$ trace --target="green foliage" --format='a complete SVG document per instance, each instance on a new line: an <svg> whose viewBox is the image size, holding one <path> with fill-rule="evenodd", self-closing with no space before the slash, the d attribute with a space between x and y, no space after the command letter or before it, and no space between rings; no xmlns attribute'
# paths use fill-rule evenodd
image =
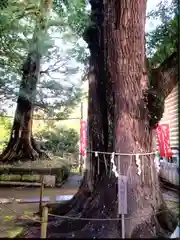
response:
<svg viewBox="0 0 180 240"><path fill-rule="evenodd" d="M8 0L1 0L0 7L1 10L7 7L8 3Z"/></svg>
<svg viewBox="0 0 180 240"><path fill-rule="evenodd" d="M12 125L10 120L6 118L5 118L2 116L0 116L0 152L5 146L7 141L8 141L11 129L11 125Z"/></svg>
<svg viewBox="0 0 180 240"><path fill-rule="evenodd" d="M160 24L152 31L147 34L147 48L151 66L155 67L160 64L172 54L177 49L178 35L178 25L177 4L177 0L173 0L169 6L166 1L161 1L161 3L157 5L157 9L151 11L148 17L153 19L160 20Z"/></svg>
<svg viewBox="0 0 180 240"><path fill-rule="evenodd" d="M63 34L64 44L66 40L67 41L71 40L72 45L73 46L69 49L68 54L72 55L76 60L77 61L82 63L87 66L88 62L89 51L88 51L86 43L82 40L82 37L86 28L90 25L90 9L87 1L85 0L69 0L61 1L55 0L54 3L54 9L58 16L63 16L64 20L65 20L66 30Z"/></svg>
<svg viewBox="0 0 180 240"><path fill-rule="evenodd" d="M57 14L65 17L65 20L68 26L70 26L70 27L74 34L79 35L77 36L82 37L82 35L85 29L89 24L89 21L90 11L88 8L88 4L86 0L69 0L63 1L55 0L54 3L54 9Z"/></svg>
<svg viewBox="0 0 180 240"><path fill-rule="evenodd" d="M0 97L3 102L7 100L16 100L19 93L18 90L22 74L21 69L28 53L33 48L37 46L37 43L34 43L34 38L38 40L38 50L42 57L42 69L36 97L34 101L35 106L44 110L45 113L52 117L61 116L62 114L62 118L66 118L70 112L70 108L74 108L80 100L82 95L81 93L80 80L74 81L77 73L82 69L71 61L76 58L79 62L83 57L77 57L76 51L72 51L68 49L64 49L64 46L57 46L55 40L58 33L60 43L67 33L71 36L68 40L68 43L76 42L72 36L74 35L73 31L67 28L67 17L62 10L62 6L59 5L58 15L54 12L46 19L46 13L39 8L39 4L40 0L36 1L35 0L21 1L9 0L7 6L0 11L0 72L1 76L0 81ZM46 32L43 28L43 24L48 28ZM41 27L43 31L39 31Z"/></svg>
<svg viewBox="0 0 180 240"><path fill-rule="evenodd" d="M12 0L9 0L7 7L0 10L0 76L1 74L0 82L0 86L1 90L0 94L6 99L13 95L14 90L15 86L19 83L19 76L21 67L27 53L27 48L28 42L33 30L32 25L28 25L23 19L24 13L26 14L27 12L23 6L20 7L20 4ZM26 18L28 23L28 15Z"/></svg>
<svg viewBox="0 0 180 240"><path fill-rule="evenodd" d="M150 31L147 35L147 50L149 66L149 79L150 87L148 95L148 107L150 115L150 126L154 128L161 118L162 118L164 110L164 97L157 90L158 84L159 86L158 79L158 75L152 73L152 69L157 67L176 51L177 47L178 37L178 27L177 4L177 0L172 0L169 6L167 1L162 1L158 4L156 9L150 12L148 18L153 19L159 20L160 22L154 30Z"/></svg>
<svg viewBox="0 0 180 240"><path fill-rule="evenodd" d="M73 129L67 129L64 127L59 128L55 127L54 129L38 132L35 136L43 142L44 142L44 146L47 150L51 151L55 154L57 155L61 155L63 153L74 153L78 151L78 146L79 136L77 132Z"/></svg>

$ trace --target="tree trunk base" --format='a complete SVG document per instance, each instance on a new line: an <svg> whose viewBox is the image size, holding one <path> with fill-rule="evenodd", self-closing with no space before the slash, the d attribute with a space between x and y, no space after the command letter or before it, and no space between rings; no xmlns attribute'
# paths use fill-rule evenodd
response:
<svg viewBox="0 0 180 240"><path fill-rule="evenodd" d="M49 222L47 232L47 237L50 238L111 238L121 238L121 221L117 219L117 211L116 181L111 181L107 178L100 181L95 190L90 195L86 188L83 189L85 183L82 184L74 198L65 204L59 204L59 206L51 209L53 214L63 216L65 216L65 218L49 216ZM177 221L174 215L167 209L165 205L161 205L160 209L156 209L157 214L146 215L146 213L142 216L138 216L138 218L143 219L142 223L136 225L129 237L133 238L137 238L166 237L173 232L177 225ZM25 237L40 237L40 228L33 229L34 235L30 234ZM128 224L134 223L137 219L137 215L128 216L129 221ZM85 220L75 219L77 218L86 218ZM107 186L107 188L103 188L102 186ZM128 233L127 228L125 233ZM94 220L99 219L101 220Z"/></svg>
<svg viewBox="0 0 180 240"><path fill-rule="evenodd" d="M21 161L21 162L25 162L31 160L31 161L35 161L39 159L49 159L49 157L36 143L34 139L31 139L31 141L26 142L21 139L11 139L3 152L0 156L0 161L4 163L11 163Z"/></svg>

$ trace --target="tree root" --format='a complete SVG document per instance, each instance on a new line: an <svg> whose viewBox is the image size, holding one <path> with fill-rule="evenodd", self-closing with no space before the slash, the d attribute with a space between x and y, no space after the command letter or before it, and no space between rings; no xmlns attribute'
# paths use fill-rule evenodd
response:
<svg viewBox="0 0 180 240"><path fill-rule="evenodd" d="M84 239L91 238L107 238L107 236L112 236L114 235L114 231L111 224L110 225L106 223L107 224L103 224L103 222L99 222L98 224L96 223L88 223L81 229L67 233L62 233L54 232L48 235L48 238L86 238Z"/></svg>
<svg viewBox="0 0 180 240"><path fill-rule="evenodd" d="M174 231L177 225L177 220L175 216L166 206L167 205L162 204L157 211L157 214L149 217L148 220L137 226L137 227L133 232L131 237L134 238L151 238L158 237L167 238Z"/></svg>
<svg viewBox="0 0 180 240"><path fill-rule="evenodd" d="M65 202L61 203L57 203L53 204L55 203L50 204L52 203L45 205L48 207L49 211L49 213L53 214L64 215L68 213L71 209L73 205L74 200L75 202L74 198L71 199Z"/></svg>
<svg viewBox="0 0 180 240"><path fill-rule="evenodd" d="M160 206L159 211L158 209L159 213L156 214L156 216L157 220L161 228L168 233L172 233L175 229L178 223L177 219L174 213L168 209L165 205L161 205L163 206Z"/></svg>
<svg viewBox="0 0 180 240"><path fill-rule="evenodd" d="M85 203L90 196L91 193L90 192L86 183L86 172L84 176L84 177L78 190L78 191L71 200L64 202L66 203L51 204L47 204L48 209L49 207L49 212L53 214L62 215L69 214L67 213L72 214L72 213L76 214L80 213L84 207Z"/></svg>
<svg viewBox="0 0 180 240"><path fill-rule="evenodd" d="M7 162L7 163L11 163L20 161L24 162L29 160L34 161L35 161L38 159L50 159L48 155L35 143L35 140L30 141L25 143L23 140L24 139L14 139L12 138L3 152L0 156L0 161L4 163Z"/></svg>

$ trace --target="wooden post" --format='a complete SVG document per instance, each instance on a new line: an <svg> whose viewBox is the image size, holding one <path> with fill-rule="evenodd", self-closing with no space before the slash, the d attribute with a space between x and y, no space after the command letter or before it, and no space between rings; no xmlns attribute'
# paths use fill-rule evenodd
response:
<svg viewBox="0 0 180 240"><path fill-rule="evenodd" d="M40 195L39 210L41 218L42 217L42 213L43 199L44 185L44 175L41 175L41 182Z"/></svg>
<svg viewBox="0 0 180 240"><path fill-rule="evenodd" d="M43 209L42 215L41 230L41 238L46 238L47 236L47 232L48 218L48 209L49 208L45 207Z"/></svg>

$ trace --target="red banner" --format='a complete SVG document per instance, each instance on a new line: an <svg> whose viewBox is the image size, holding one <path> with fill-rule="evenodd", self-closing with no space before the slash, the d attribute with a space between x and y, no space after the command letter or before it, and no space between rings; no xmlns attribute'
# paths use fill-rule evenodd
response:
<svg viewBox="0 0 180 240"><path fill-rule="evenodd" d="M82 155L82 157L85 157L86 153L87 137L87 122L85 120L81 120L80 125L80 151Z"/></svg>
<svg viewBox="0 0 180 240"><path fill-rule="evenodd" d="M164 155L164 148L163 143L162 130L159 124L156 129L157 138L158 146L158 150L160 154L161 157L165 156Z"/></svg>
<svg viewBox="0 0 180 240"><path fill-rule="evenodd" d="M160 152L160 156L163 157L172 157L172 153L170 143L169 125L170 124L161 124L157 126L156 130L158 142L158 147L159 147L158 151Z"/></svg>

